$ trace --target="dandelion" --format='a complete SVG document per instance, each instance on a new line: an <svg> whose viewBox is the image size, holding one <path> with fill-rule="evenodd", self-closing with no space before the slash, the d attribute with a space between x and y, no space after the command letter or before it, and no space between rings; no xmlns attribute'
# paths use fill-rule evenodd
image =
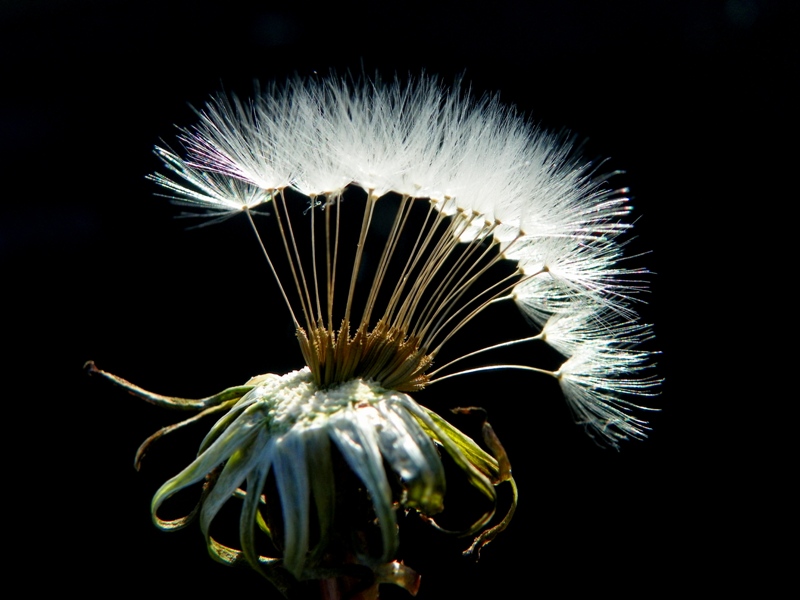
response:
<svg viewBox="0 0 800 600"><path fill-rule="evenodd" d="M200 446L196 459L157 491L151 504L155 523L165 529L181 528L197 518L213 558L228 564L248 562L287 594L299 581L320 580L324 598L335 598L346 591L376 599L379 583L395 583L415 594L420 579L412 569L394 559L398 544L397 510L413 510L433 524L446 503L459 503L447 495L442 457L452 460L491 506L458 533L475 536L467 552L475 554L509 524L516 502L516 488L505 453L490 425L484 422L482 446L410 395L446 379L494 370L518 369L557 380L576 419L600 443L616 447L622 439L644 437L648 428L635 398L655 395L660 380L647 374L652 355L638 346L651 337L649 326L640 322L635 309L645 270L621 265L629 206L626 189L614 189L572 150L570 138L540 131L494 97L475 98L424 76L407 84L332 77L270 86L249 102L221 95L199 112L199 123L179 133L182 152L156 148L167 172L150 176L172 199L216 220L241 213L254 231L294 326L305 367L282 376L269 373L200 401L158 396L91 365L91 370L156 404L200 413L153 435L141 447L136 465L154 439L211 414L220 416ZM531 324L531 335L466 352L441 366L435 362L442 349L482 311L499 302L517 308ZM241 500L239 548L223 544L213 536L212 524L223 505L235 497ZM182 519L163 520L158 511L175 493L203 482L198 509ZM459 370L458 365L511 345L519 345L520 364L486 364ZM564 358L555 371L531 364L528 344L546 343ZM493 516L500 484L511 489L511 508L503 518ZM366 500L369 508L354 515L348 507ZM269 546L276 557L260 553ZM267 217L257 210L268 204Z"/></svg>

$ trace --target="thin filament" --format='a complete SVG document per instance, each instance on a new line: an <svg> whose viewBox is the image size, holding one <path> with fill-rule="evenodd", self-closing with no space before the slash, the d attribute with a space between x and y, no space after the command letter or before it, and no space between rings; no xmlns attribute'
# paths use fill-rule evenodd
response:
<svg viewBox="0 0 800 600"><path fill-rule="evenodd" d="M556 373L531 366L511 364L513 365L493 365L469 369L446 375L433 379L428 382L428 385L446 380L455 377L475 373L500 370L520 370L538 373L548 375L552 377L557 377Z"/></svg>
<svg viewBox="0 0 800 600"><path fill-rule="evenodd" d="M367 199L358 242L356 255L351 277L350 286L345 311L344 322L349 324L349 320L358 272L360 268L365 243L367 234L371 221L376 199L370 189Z"/></svg>
<svg viewBox="0 0 800 600"><path fill-rule="evenodd" d="M295 327L299 327L300 326L284 288L266 249L262 239L256 227L249 210L245 210L248 220L254 232L263 254L277 283L283 298L288 308Z"/></svg>
<svg viewBox="0 0 800 600"><path fill-rule="evenodd" d="M534 336L508 341L490 346L468 353L450 361L444 365L429 373L429 377L433 377L438 373L459 362L465 359L479 355L490 351L523 343L542 340L542 335L541 333Z"/></svg>

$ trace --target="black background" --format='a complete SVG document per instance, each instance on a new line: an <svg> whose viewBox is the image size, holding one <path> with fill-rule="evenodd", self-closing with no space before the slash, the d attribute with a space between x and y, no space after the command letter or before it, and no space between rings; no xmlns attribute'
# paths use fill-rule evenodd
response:
<svg viewBox="0 0 800 600"><path fill-rule="evenodd" d="M433 387L416 398L434 407L484 405L510 456L522 498L512 527L485 550L477 566L459 555L465 541L446 540L412 520L401 551L424 578L419 598L591 593L637 594L654 589L713 591L752 581L770 587L777 565L763 570L764 542L783 529L749 502L756 495L771 502L770 477L749 448L767 448L764 395L746 392L747 371L764 366L741 350L760 322L769 321L775 285L757 286L772 258L755 240L765 231L791 229L779 183L792 168L789 156L776 150L789 122L789 86L798 66L791 41L797 10L770 0L601 2L465 2L308 4L149 0L125 2L28 0L0 4L0 165L0 263L3 275L7 444L6 518L18 559L44 569L28 580L29 589L140 594L162 599L174 594L242 593L278 597L257 575L212 563L195 528L168 535L151 526L148 503L156 488L190 459L199 432L155 448L139 474L131 466L139 441L177 416L146 405L82 373L85 360L157 392L200 398L265 371L281 373L302 366L291 327L244 221L190 231L144 177L160 167L151 147L195 120L191 109L222 89L248 95L254 81L347 70L392 76L424 71L451 82L461 73L477 93L495 92L549 129L568 129L586 141L585 155L627 172L620 183L632 187L637 225L631 252L651 252L639 260L655 273L641 313L655 328L663 388L648 441L626 443L620 452L599 449L572 422L557 389L523 373L487 375ZM506 315L498 312L480 323L475 335L490 334Z"/></svg>

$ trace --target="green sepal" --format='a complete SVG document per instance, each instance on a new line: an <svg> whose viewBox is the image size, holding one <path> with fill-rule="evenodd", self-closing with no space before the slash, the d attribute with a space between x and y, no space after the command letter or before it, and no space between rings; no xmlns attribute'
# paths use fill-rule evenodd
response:
<svg viewBox="0 0 800 600"><path fill-rule="evenodd" d="M131 394L152 404L167 408L179 410L201 410L218 405L230 400L240 398L252 389L255 385L247 385L231 387L211 396L200 399L189 399L155 394L137 386L122 378L98 369L93 361L88 361L84 366L90 375L100 375L115 384L121 387Z"/></svg>
<svg viewBox="0 0 800 600"><path fill-rule="evenodd" d="M445 450L466 475L470 484L491 501L492 508L488 510L465 531L459 533L466 536L472 535L486 526L494 516L497 498L495 488L492 482L499 474L499 467L496 460L478 446L470 438L448 423L434 412L422 407L409 398L404 400L403 404L419 422L422 427L432 438L440 443ZM428 517L429 521L441 529L432 519Z"/></svg>
<svg viewBox="0 0 800 600"><path fill-rule="evenodd" d="M444 431L449 439L453 441L456 445L466 456L470 463L476 467L486 476L494 482L499 480L501 476L501 470L500 465L496 459L484 450L472 439L435 412L423 406L421 407L440 429ZM433 433L433 431L427 428L429 433ZM422 423L424 429L426 426Z"/></svg>

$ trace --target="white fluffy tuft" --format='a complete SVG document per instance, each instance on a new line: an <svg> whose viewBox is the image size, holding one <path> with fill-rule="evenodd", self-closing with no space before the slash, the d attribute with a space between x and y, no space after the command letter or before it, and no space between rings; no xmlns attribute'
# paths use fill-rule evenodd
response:
<svg viewBox="0 0 800 600"><path fill-rule="evenodd" d="M392 192L411 198L429 199L444 216L457 215L459 239L477 246L486 240L498 244L503 257L518 262L519 281L505 289L503 298L512 298L523 315L540 329L543 338L568 359L556 375L577 417L615 445L619 437L643 435L643 423L629 415L626 396L651 394L658 381L639 375L650 354L632 348L650 337L649 328L639 324L632 300L643 289L646 270L621 266L623 245L616 239L631 226L624 221L630 211L626 189L611 189L595 167L576 156L571 137L543 132L492 95L476 99L459 88L448 89L435 78L423 76L407 84L333 77L268 86L249 103L221 96L207 103L196 126L181 133L186 159L161 148L156 150L175 179L157 173L151 178L179 201L219 212L248 210L271 199L276 192L290 187L310 197L338 198L349 185L361 186L374 200Z"/></svg>

